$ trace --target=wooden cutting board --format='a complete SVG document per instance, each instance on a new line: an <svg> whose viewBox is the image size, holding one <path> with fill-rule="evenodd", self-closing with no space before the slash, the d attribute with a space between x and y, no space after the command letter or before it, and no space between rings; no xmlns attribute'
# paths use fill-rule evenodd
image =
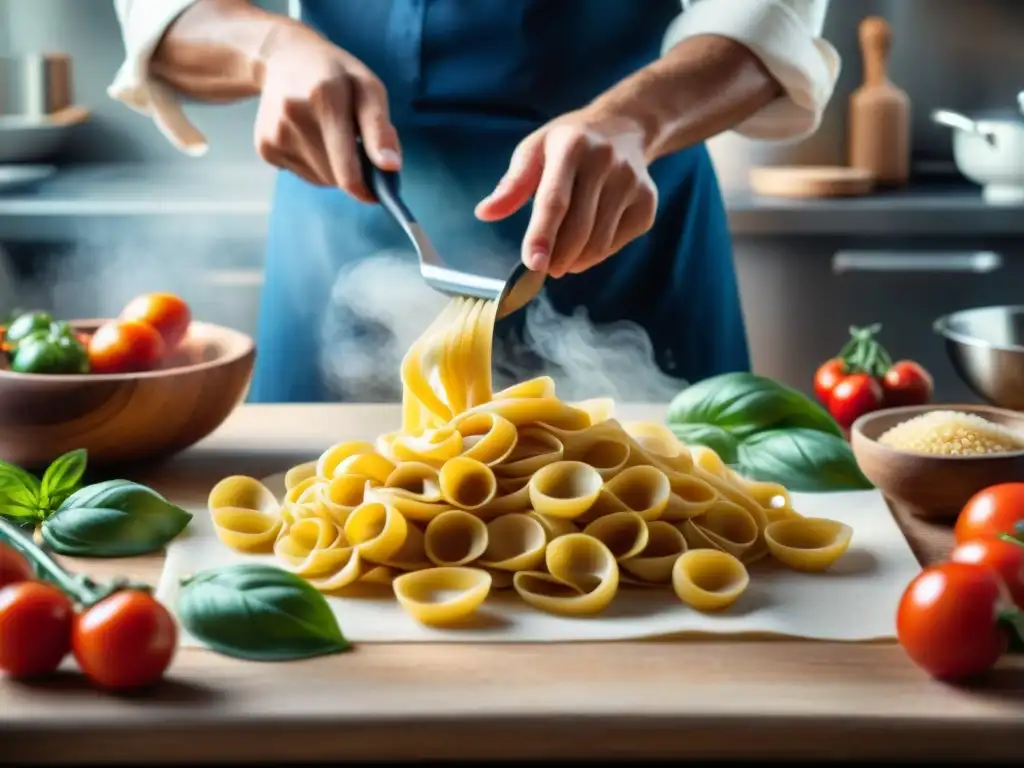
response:
<svg viewBox="0 0 1024 768"><path fill-rule="evenodd" d="M778 166L754 168L750 172L750 186L756 194L767 196L797 198L843 197L869 194L873 188L873 177L867 170L837 166Z"/></svg>

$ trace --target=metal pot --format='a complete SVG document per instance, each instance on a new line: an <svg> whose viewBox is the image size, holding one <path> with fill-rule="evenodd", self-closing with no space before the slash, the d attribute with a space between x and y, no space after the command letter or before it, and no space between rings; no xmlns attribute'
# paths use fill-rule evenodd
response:
<svg viewBox="0 0 1024 768"><path fill-rule="evenodd" d="M63 54L46 54L40 53L0 58L0 115L39 119L63 110L73 103L72 65L70 56Z"/></svg>
<svg viewBox="0 0 1024 768"><path fill-rule="evenodd" d="M958 169L965 177L982 186L984 200L994 204L1024 204L1024 92L1018 96L1020 107L1014 110L991 111L969 115L943 109L934 111L931 116L934 122L953 129L953 154Z"/></svg>

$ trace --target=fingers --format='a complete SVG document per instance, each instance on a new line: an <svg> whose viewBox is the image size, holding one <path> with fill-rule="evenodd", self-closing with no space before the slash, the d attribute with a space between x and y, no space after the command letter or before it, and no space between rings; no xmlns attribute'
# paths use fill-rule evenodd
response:
<svg viewBox="0 0 1024 768"><path fill-rule="evenodd" d="M587 245L595 225L600 201L604 198L621 197L621 190L605 187L610 165L601 158L597 158L577 170L575 179L572 183L571 204L559 228L548 269L552 277L559 278L569 272ZM611 207L610 202L605 205Z"/></svg>
<svg viewBox="0 0 1024 768"><path fill-rule="evenodd" d="M599 263L612 254L614 245L624 213L633 198L624 198L615 191L606 188L601 194L588 240L568 270L569 274L578 274Z"/></svg>
<svg viewBox="0 0 1024 768"><path fill-rule="evenodd" d="M311 101L319 123L319 140L328 159L330 183L362 202L374 202L375 198L365 183L356 145L356 129L352 109L353 98L352 89L347 80L334 81Z"/></svg>
<svg viewBox="0 0 1024 768"><path fill-rule="evenodd" d="M353 80L353 107L356 122L368 156L375 165L383 170L396 171L401 168L401 152L397 132L390 119L388 100L385 86L374 76L368 72Z"/></svg>
<svg viewBox="0 0 1024 768"><path fill-rule="evenodd" d="M568 132L551 132L547 137L544 152L544 165L535 196L531 217L523 242L522 258L527 267L533 270L548 270L550 274L551 259L562 226L576 197L574 188L580 162L585 152L585 147ZM565 262L559 257L559 269Z"/></svg>
<svg viewBox="0 0 1024 768"><path fill-rule="evenodd" d="M475 215L483 221L498 221L512 215L527 203L537 190L544 167L544 134L535 133L522 141L513 153L508 169L493 191L476 206Z"/></svg>
<svg viewBox="0 0 1024 768"><path fill-rule="evenodd" d="M332 178L329 163L318 141L309 141L310 133L317 134L316 126L307 121L305 127L301 123L301 119L287 116L287 109L284 117L275 120L257 119L256 149L259 156L272 165L291 171L308 182L320 186L331 186Z"/></svg>
<svg viewBox="0 0 1024 768"><path fill-rule="evenodd" d="M276 148L268 148L260 154L262 159L276 167L290 172L310 183L317 186L330 186L329 182L310 171L304 160L289 155Z"/></svg>
<svg viewBox="0 0 1024 768"><path fill-rule="evenodd" d="M653 225L657 208L657 193L653 185L627 186L630 191L623 195L621 185L611 182L603 190L594 223L587 243L567 272L578 275L618 252L629 243L646 233Z"/></svg>
<svg viewBox="0 0 1024 768"><path fill-rule="evenodd" d="M609 254L616 253L628 244L650 230L654 223L657 211L658 199L657 192L653 185L639 189L634 200L624 212L618 226L618 230L612 244Z"/></svg>

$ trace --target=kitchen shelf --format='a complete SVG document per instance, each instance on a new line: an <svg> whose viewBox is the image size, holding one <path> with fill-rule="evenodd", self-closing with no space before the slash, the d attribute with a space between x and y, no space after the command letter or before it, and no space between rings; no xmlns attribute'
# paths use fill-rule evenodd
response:
<svg viewBox="0 0 1024 768"><path fill-rule="evenodd" d="M0 197L0 240L54 241L73 238L79 233L117 226L145 226L147 236L201 234L210 226L222 237L264 238L274 183L274 171L257 164L219 166L197 161L171 165L88 165L66 167L48 181ZM731 231L738 237L838 235L917 236L921 235L1000 236L1024 235L1024 206L993 206L984 202L977 188L962 186L929 186L863 197L840 199L792 200L743 195L730 196L726 201Z"/></svg>

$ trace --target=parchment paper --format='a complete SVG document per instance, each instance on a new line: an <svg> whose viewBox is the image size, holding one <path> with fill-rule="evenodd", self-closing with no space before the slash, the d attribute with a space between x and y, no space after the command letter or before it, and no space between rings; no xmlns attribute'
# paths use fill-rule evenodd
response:
<svg viewBox="0 0 1024 768"><path fill-rule="evenodd" d="M902 591L921 569L878 491L862 491L824 494L792 494L794 508L805 516L829 517L850 524L855 531L849 551L829 572L808 575L789 570L769 559L752 565L749 590L727 611L709 616L681 604L669 585L656 589L622 587L606 613L590 618L562 618L544 613L522 603L512 590L493 590L474 622L453 630L422 626L400 609L389 586L372 586L357 597L328 597L344 635L352 642L575 642L659 638L692 634L785 636L837 641L874 641L895 638L895 614ZM239 554L227 548L216 538L207 510L198 508L190 526L169 548L157 595L168 607L175 608L180 580L199 571L240 562L276 562L272 555L258 556ZM264 481L276 492L283 492L283 474ZM186 646L202 645L182 630L181 643Z"/></svg>

